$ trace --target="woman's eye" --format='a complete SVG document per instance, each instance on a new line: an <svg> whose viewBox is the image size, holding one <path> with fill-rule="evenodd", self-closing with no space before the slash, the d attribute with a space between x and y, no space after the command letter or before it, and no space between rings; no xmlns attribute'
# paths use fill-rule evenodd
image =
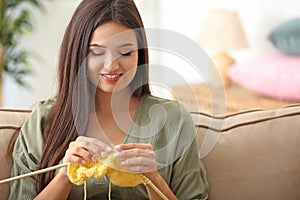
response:
<svg viewBox="0 0 300 200"><path fill-rule="evenodd" d="M91 48L89 51L92 55L96 56L100 56L104 54L106 52L104 50L95 48Z"/></svg>
<svg viewBox="0 0 300 200"><path fill-rule="evenodd" d="M132 52L133 51L130 51L126 52L120 52L121 56L130 56Z"/></svg>
<svg viewBox="0 0 300 200"><path fill-rule="evenodd" d="M92 55L96 56L100 56L104 54L104 52L95 51L91 50L90 53L91 51Z"/></svg>

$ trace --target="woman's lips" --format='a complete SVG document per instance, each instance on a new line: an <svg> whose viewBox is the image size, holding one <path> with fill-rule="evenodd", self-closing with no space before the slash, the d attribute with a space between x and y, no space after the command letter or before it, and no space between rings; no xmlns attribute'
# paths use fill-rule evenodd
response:
<svg viewBox="0 0 300 200"><path fill-rule="evenodd" d="M100 77L109 82L115 82L119 80L123 74L104 74L100 73Z"/></svg>

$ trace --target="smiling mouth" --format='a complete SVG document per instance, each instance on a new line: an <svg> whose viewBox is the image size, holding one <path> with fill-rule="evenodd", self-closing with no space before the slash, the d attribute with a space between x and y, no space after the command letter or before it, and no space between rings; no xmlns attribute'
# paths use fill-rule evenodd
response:
<svg viewBox="0 0 300 200"><path fill-rule="evenodd" d="M120 78L123 74L122 73L118 74L104 74L100 73L99 75L105 79L108 80L116 80Z"/></svg>

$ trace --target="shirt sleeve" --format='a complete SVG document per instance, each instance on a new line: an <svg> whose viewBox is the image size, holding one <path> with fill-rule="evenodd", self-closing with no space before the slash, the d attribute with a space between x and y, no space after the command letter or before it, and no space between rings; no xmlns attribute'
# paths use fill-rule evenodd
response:
<svg viewBox="0 0 300 200"><path fill-rule="evenodd" d="M180 129L180 138L177 142L182 143L177 145L182 152L180 157L177 158L173 164L173 173L170 185L175 194L178 198L183 200L196 199L202 199L200 200L208 199L208 183L206 178L206 174L204 166L200 158L199 152L199 148L196 137L196 129L192 119L188 111L183 109L182 117L181 121L182 121Z"/></svg>
<svg viewBox="0 0 300 200"><path fill-rule="evenodd" d="M49 114L50 110L48 103L40 103L33 111L30 115L27 121L25 122L20 131L14 146L13 155L13 163L11 173L11 177L13 177L35 171L37 170L38 165L41 155L43 138L42 133ZM22 199L33 199L36 195L36 177L34 176L29 177L13 181L10 184L10 193L9 200Z"/></svg>

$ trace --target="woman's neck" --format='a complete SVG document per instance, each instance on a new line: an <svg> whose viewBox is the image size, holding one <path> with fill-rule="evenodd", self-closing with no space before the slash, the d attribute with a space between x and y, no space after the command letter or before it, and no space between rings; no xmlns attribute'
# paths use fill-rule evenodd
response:
<svg viewBox="0 0 300 200"><path fill-rule="evenodd" d="M136 109L139 102L139 98L132 97L131 92L127 89L121 91L113 93L106 93L102 91L98 91L96 92L95 105L96 112L99 114L107 116L113 114L113 112L122 112L134 109L135 110Z"/></svg>

